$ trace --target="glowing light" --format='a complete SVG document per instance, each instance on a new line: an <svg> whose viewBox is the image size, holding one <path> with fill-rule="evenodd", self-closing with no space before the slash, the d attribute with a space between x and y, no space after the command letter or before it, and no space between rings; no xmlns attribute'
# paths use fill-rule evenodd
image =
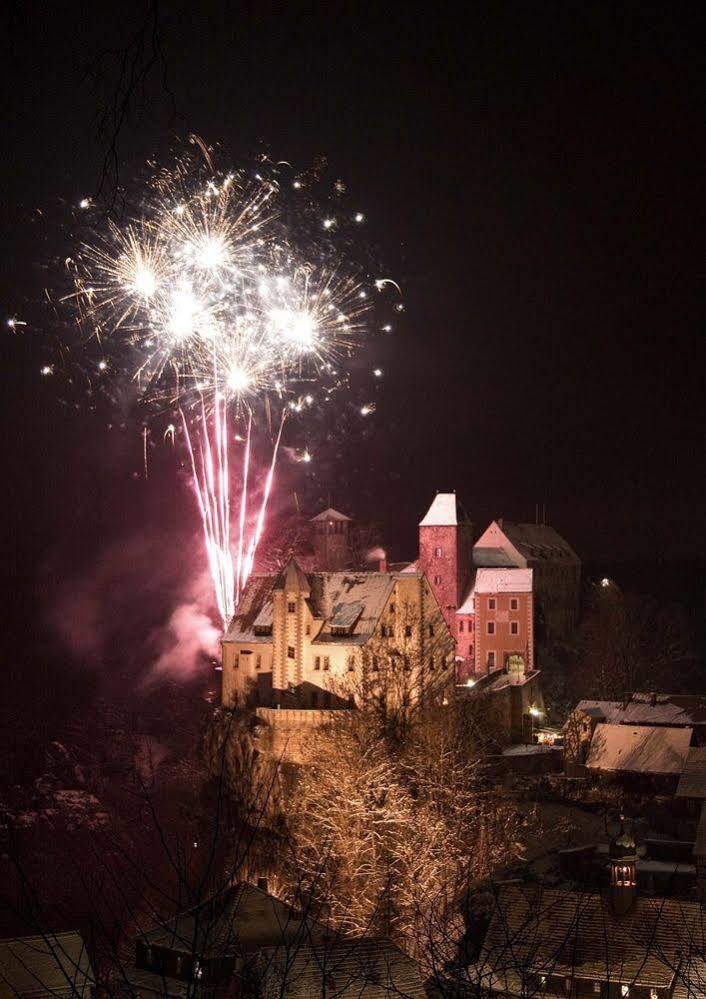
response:
<svg viewBox="0 0 706 999"><path fill-rule="evenodd" d="M375 408L374 404L364 404L360 409L360 414L365 417L369 415L374 412Z"/></svg>
<svg viewBox="0 0 706 999"><path fill-rule="evenodd" d="M108 366L107 362L105 360L101 360L100 362L99 360L98 367L99 371L103 372L107 370Z"/></svg>
<svg viewBox="0 0 706 999"><path fill-rule="evenodd" d="M91 203L89 198L82 198L79 203L79 207L84 210L89 208Z"/></svg>
<svg viewBox="0 0 706 999"><path fill-rule="evenodd" d="M533 717L537 718L542 716L543 712L535 706L532 706L529 708L529 712Z"/></svg>
<svg viewBox="0 0 706 999"><path fill-rule="evenodd" d="M364 222L365 218L364 214L360 212L359 212L355 214L354 219L356 223L360 223Z"/></svg>
<svg viewBox="0 0 706 999"><path fill-rule="evenodd" d="M40 370L41 376L48 376L52 375L54 370L52 365L44 365Z"/></svg>
<svg viewBox="0 0 706 999"><path fill-rule="evenodd" d="M470 677L466 680L465 685L466 687L471 688L475 686L476 682L473 678Z"/></svg>
<svg viewBox="0 0 706 999"><path fill-rule="evenodd" d="M610 579L606 577L604 577L601 581L601 587L606 588L610 586Z"/></svg>
<svg viewBox="0 0 706 999"><path fill-rule="evenodd" d="M383 370L379 368L375 368L373 371L373 375L377 378L381 378L383 375Z"/></svg>
<svg viewBox="0 0 706 999"><path fill-rule="evenodd" d="M270 318L275 331L285 340L302 351L311 350L315 343L316 328L312 316L305 312L295 312L285 309L273 309L270 314Z"/></svg>
<svg viewBox="0 0 706 999"><path fill-rule="evenodd" d="M331 218L327 218L323 220L323 225L324 229L329 230L334 227L335 223L335 219Z"/></svg>
<svg viewBox="0 0 706 999"><path fill-rule="evenodd" d="M388 333L392 332L393 327L389 324L385 324L382 328L382 332Z"/></svg>
<svg viewBox="0 0 706 999"><path fill-rule="evenodd" d="M148 298L154 294L156 289L156 280L154 275L150 270L145 267L139 267L135 274L133 285L134 290L138 294ZM93 289L87 289L89 295Z"/></svg>
<svg viewBox="0 0 706 999"><path fill-rule="evenodd" d="M250 387L251 381L250 376L241 368L235 365L228 374L227 385L230 391L236 393L240 393L246 390Z"/></svg>

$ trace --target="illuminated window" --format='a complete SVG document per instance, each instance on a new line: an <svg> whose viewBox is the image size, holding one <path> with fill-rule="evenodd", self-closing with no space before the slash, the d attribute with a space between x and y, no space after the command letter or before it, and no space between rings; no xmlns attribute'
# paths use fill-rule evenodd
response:
<svg viewBox="0 0 706 999"><path fill-rule="evenodd" d="M518 610L519 604L519 602L517 598L511 598L510 601L510 609L513 610Z"/></svg>
<svg viewBox="0 0 706 999"><path fill-rule="evenodd" d="M650 989L650 999L658 999L659 994L657 989Z"/></svg>
<svg viewBox="0 0 706 999"><path fill-rule="evenodd" d="M296 602L292 601L288 601L287 607L288 613L295 613L296 611Z"/></svg>
<svg viewBox="0 0 706 999"><path fill-rule="evenodd" d="M546 986L547 980L547 976L543 974L539 974L539 982L541 986Z"/></svg>
<svg viewBox="0 0 706 999"><path fill-rule="evenodd" d="M436 557L440 557L443 555L443 551L441 547L436 547L434 550L434 556Z"/></svg>
<svg viewBox="0 0 706 999"><path fill-rule="evenodd" d="M316 670L320 670L321 666L321 658L320 656L316 656L314 660L314 669Z"/></svg>
<svg viewBox="0 0 706 999"><path fill-rule="evenodd" d="M510 624L510 631L512 635L519 635L519 623L516 621L512 621Z"/></svg>
<svg viewBox="0 0 706 999"><path fill-rule="evenodd" d="M624 997L628 997L630 994L630 986L628 985L623 984L622 986L621 984L621 996Z"/></svg>
<svg viewBox="0 0 706 999"><path fill-rule="evenodd" d="M295 647L291 646L288 646L288 649L287 654L288 658L294 659L295 657Z"/></svg>
<svg viewBox="0 0 706 999"><path fill-rule="evenodd" d="M330 660L328 656L324 656L323 659L323 670L329 670L330 666Z"/></svg>
<svg viewBox="0 0 706 999"><path fill-rule="evenodd" d="M494 598L489 598L488 603L488 607L491 611L496 609L496 599Z"/></svg>
<svg viewBox="0 0 706 999"><path fill-rule="evenodd" d="M487 622L487 635L491 635L495 634L495 623L493 622Z"/></svg>
<svg viewBox="0 0 706 999"><path fill-rule="evenodd" d="M594 981L593 986L593 992L599 994L600 994L602 989L601 987L601 983L597 981Z"/></svg>

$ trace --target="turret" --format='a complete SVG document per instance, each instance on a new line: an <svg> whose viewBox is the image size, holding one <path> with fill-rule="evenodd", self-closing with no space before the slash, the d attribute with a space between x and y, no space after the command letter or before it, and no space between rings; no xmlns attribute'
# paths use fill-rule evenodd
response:
<svg viewBox="0 0 706 999"><path fill-rule="evenodd" d="M335 571L344 569L350 564L350 526L352 522L350 518L332 508L328 508L311 519L314 530L315 567L319 571Z"/></svg>
<svg viewBox="0 0 706 999"><path fill-rule="evenodd" d="M419 552L418 567L426 576L452 633L456 635L455 612L462 602L470 568L471 534L470 524L459 523L455 493L438 493L419 525Z"/></svg>
<svg viewBox="0 0 706 999"><path fill-rule="evenodd" d="M637 895L637 848L630 821L621 817L621 829L619 834L611 841L609 849L610 867L610 899L613 910L616 916L622 916L631 909Z"/></svg>

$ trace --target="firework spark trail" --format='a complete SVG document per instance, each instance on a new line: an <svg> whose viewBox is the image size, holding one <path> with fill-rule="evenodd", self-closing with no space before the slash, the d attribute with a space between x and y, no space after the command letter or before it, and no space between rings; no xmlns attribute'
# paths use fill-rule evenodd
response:
<svg viewBox="0 0 706 999"><path fill-rule="evenodd" d="M215 441L212 443L204 406L198 432L199 460L198 462L191 433L184 411L180 411L192 469L194 490L201 517L208 562L215 589L217 604L225 627L232 617L235 609L235 593L233 565L229 539L230 527L230 495L226 436L227 432L226 408L216 399L212 416Z"/></svg>
<svg viewBox="0 0 706 999"><path fill-rule="evenodd" d="M276 463L283 430L285 422L285 413L283 412L273 450L271 463L265 483L263 496L255 528L251 537L244 569L244 577L246 581L252 570L255 554L260 541L264 527L265 514L273 483Z"/></svg>
<svg viewBox="0 0 706 999"><path fill-rule="evenodd" d="M241 494L239 525L239 534L237 558L236 587L236 606L239 600L244 585L243 572L243 561L244 543L249 474L251 440L252 422L252 412L248 416L248 424L243 463Z"/></svg>

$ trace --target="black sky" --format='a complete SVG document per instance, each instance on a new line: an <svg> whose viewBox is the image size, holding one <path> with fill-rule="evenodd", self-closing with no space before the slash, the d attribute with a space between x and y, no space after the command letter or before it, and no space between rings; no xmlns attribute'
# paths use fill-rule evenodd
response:
<svg viewBox="0 0 706 999"><path fill-rule="evenodd" d="M197 133L237 154L261 142L276 155L305 166L322 153L356 193L388 269L405 286L406 320L396 339L386 346L386 380L368 436L350 443L357 483L350 492L340 484L350 478L332 466L330 490L339 507L381 520L397 556L413 553L415 524L436 490L456 489L478 524L497 514L532 520L536 502L547 504L550 518L587 560L706 557L703 505L703 408L704 110L704 18L679 5L543 3L428 6L331 4L318 14L276 4L163 3L160 32L173 104L156 71L119 137L124 179L152 153L165 154L175 134ZM5 315L33 315L52 274L31 220L35 209L74 203L97 187L106 142L94 128L103 93L84 78L85 69L102 50L123 45L141 22L144 4L7 5L6 9L4 139L1 161L4 263L0 298ZM136 527L158 500L135 489L132 445L96 446L96 427L58 404L39 372L32 330L2 337L7 524L28 578L61 538L80 538L81 556L89 560L117 520Z"/></svg>

